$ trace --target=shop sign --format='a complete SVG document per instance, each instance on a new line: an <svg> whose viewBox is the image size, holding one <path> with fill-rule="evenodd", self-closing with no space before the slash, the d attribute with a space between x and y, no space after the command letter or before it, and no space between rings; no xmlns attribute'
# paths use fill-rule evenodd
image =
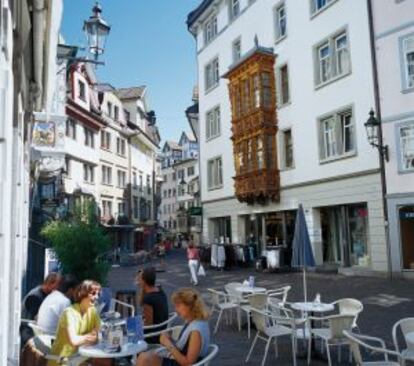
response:
<svg viewBox="0 0 414 366"><path fill-rule="evenodd" d="M202 207L190 207L189 210L189 214L193 216L201 216L202 214Z"/></svg>
<svg viewBox="0 0 414 366"><path fill-rule="evenodd" d="M400 219L403 220L414 220L414 211L400 211Z"/></svg>

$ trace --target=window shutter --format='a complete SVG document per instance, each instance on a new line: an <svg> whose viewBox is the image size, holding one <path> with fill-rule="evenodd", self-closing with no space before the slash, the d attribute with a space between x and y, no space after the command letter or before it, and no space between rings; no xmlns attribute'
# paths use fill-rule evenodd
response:
<svg viewBox="0 0 414 366"><path fill-rule="evenodd" d="M340 155L344 154L344 134L343 127L341 119L342 115L338 113L335 117L335 129L336 149L336 155Z"/></svg>
<svg viewBox="0 0 414 366"><path fill-rule="evenodd" d="M324 133L324 122L320 120L318 122L318 127L319 145L319 156L320 160L322 160L326 158L325 150L326 152Z"/></svg>

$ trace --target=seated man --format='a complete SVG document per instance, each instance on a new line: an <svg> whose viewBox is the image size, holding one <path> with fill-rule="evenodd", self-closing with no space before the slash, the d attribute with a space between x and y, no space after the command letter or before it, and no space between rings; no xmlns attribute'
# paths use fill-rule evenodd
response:
<svg viewBox="0 0 414 366"><path fill-rule="evenodd" d="M68 274L63 277L57 290L48 295L40 307L38 315L37 324L49 334L55 334L59 320L64 310L71 305L75 298L76 291L80 283L73 275Z"/></svg>
<svg viewBox="0 0 414 366"><path fill-rule="evenodd" d="M24 319L35 320L37 316L40 307L46 296L50 294L54 290L58 287L61 276L55 272L50 272L46 277L42 284L34 288L27 294L23 300L22 307L22 318Z"/></svg>
<svg viewBox="0 0 414 366"><path fill-rule="evenodd" d="M159 287L155 286L156 278L156 271L154 267L144 268L144 270L138 274L138 283L141 289L140 303L143 309L143 318L144 326L160 324L168 320L169 315L167 298L163 290ZM159 336L144 339L148 342L146 343L155 344L159 343ZM147 333L153 333L167 328L165 327L155 327L145 332Z"/></svg>
<svg viewBox="0 0 414 366"><path fill-rule="evenodd" d="M59 284L60 278L61 278L59 274L55 272L50 272L46 277L42 284L32 289L24 298L22 304L22 319L32 320L36 320L38 313L40 307L46 296L56 289ZM31 328L27 324L23 323L20 325L21 344L23 347L26 343L34 334Z"/></svg>

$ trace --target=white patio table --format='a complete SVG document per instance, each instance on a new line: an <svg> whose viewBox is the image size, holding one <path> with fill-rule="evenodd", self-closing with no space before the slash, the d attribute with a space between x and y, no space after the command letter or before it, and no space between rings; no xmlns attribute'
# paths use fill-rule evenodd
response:
<svg viewBox="0 0 414 366"><path fill-rule="evenodd" d="M266 288L260 287L251 287L247 285L240 285L242 286L235 287L235 290L241 293L253 294L260 293L264 293L266 292Z"/></svg>
<svg viewBox="0 0 414 366"><path fill-rule="evenodd" d="M136 355L147 350L148 346L145 341L138 341L138 343L127 343L122 345L120 352L109 352L105 351L104 346L101 342L95 345L89 346L80 346L78 353L82 356L88 358L112 358L110 359L132 356Z"/></svg>

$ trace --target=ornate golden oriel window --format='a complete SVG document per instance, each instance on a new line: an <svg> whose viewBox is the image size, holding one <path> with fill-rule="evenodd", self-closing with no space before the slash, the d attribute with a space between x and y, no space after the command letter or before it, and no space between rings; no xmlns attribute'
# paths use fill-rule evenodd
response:
<svg viewBox="0 0 414 366"><path fill-rule="evenodd" d="M256 44L255 48L244 57L235 65L230 70L225 76L229 81L229 90L232 113L232 136L235 168L236 174L234 178L236 195L239 201L251 204L258 203L262 204L270 200L279 202L280 190L280 180L277 162L276 136L277 130L276 99L274 66L275 56L272 49L262 48Z"/></svg>

